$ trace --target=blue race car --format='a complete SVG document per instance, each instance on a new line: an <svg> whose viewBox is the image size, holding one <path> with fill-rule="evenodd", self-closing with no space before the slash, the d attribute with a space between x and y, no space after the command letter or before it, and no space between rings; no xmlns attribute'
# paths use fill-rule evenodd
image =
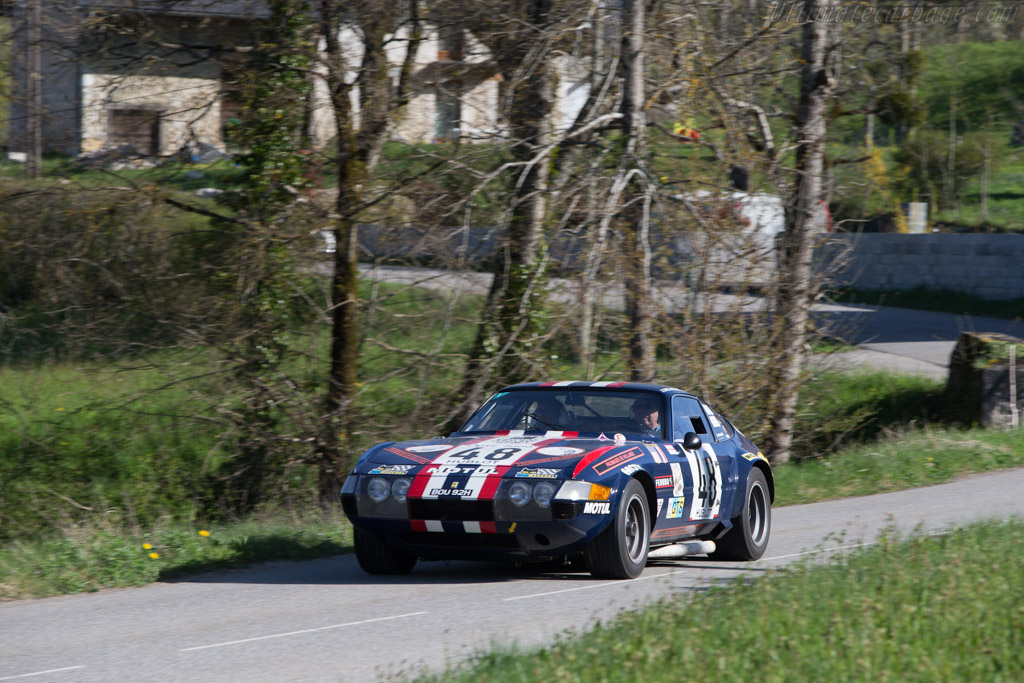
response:
<svg viewBox="0 0 1024 683"><path fill-rule="evenodd" d="M769 540L774 483L769 463L755 445L708 405L684 391L658 385L618 382L548 382L511 385L492 396L460 429L446 438L379 444L362 454L342 488L342 506L354 527L354 544L359 565L370 574L399 574L409 572L418 560L460 559L533 561L582 555L593 576L624 579L639 576L648 560L706 553L715 559L756 560L762 556Z"/></svg>

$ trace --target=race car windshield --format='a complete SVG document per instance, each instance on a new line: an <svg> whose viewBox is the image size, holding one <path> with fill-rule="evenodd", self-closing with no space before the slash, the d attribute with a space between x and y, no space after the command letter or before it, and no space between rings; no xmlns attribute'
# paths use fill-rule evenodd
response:
<svg viewBox="0 0 1024 683"><path fill-rule="evenodd" d="M577 390L524 390L499 393L478 410L461 428L460 432L491 432L507 430L518 430L539 432L554 431L573 431L583 433L628 433L663 438L663 401L659 393L641 391Z"/></svg>

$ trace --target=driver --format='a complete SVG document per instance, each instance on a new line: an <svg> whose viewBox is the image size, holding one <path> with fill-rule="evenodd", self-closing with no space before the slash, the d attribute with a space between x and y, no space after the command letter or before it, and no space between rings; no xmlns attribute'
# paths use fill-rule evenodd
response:
<svg viewBox="0 0 1024 683"><path fill-rule="evenodd" d="M648 436L661 438L660 415L660 410L659 401L656 397L650 396L644 396L636 399L632 407L632 414L640 428L640 432Z"/></svg>

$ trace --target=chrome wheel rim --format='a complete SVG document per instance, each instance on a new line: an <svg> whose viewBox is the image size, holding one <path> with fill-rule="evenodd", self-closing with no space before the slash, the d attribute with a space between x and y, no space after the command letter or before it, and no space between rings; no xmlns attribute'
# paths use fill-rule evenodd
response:
<svg viewBox="0 0 1024 683"><path fill-rule="evenodd" d="M757 480L751 488L748 500L748 525L751 542L758 546L764 545L768 531L767 519L768 501L765 489L761 482Z"/></svg>
<svg viewBox="0 0 1024 683"><path fill-rule="evenodd" d="M627 505L624 528L627 556L634 565L642 561L646 542L647 528L646 514L641 501L638 496L633 496Z"/></svg>

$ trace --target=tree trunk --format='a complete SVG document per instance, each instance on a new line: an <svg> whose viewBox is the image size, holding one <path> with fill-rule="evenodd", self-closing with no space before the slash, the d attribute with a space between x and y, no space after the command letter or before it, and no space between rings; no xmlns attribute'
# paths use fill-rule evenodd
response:
<svg viewBox="0 0 1024 683"><path fill-rule="evenodd" d="M523 51L517 44L511 52L495 54L504 83L509 83L511 108L508 117L514 160L523 164L510 204L508 223L503 237L483 315L459 391L460 405L447 420L445 431L455 431L479 404L489 383L510 383L525 380L533 339L538 330L535 317L543 300L543 288L540 282L545 265L543 236L551 164L546 151L537 159L538 152L547 148L552 139L552 113L554 105L554 78L546 49L539 57ZM550 4L548 0L531 0L526 15L532 28L531 37L543 32L549 20ZM535 61L524 64L526 57Z"/></svg>
<svg viewBox="0 0 1024 683"><path fill-rule="evenodd" d="M341 443L351 436L351 422L358 375L359 324L358 291L358 215L363 199L364 188L385 141L389 126L408 98L407 85L420 40L416 0L403 7L400 2L386 2L361 7L355 14L362 32L363 56L358 80L360 109L357 127L350 97L356 81L346 81L348 66L339 37L340 26L349 6L342 0L322 0L319 5L326 65L325 74L335 118L337 154L337 184L336 217L332 226L335 240L334 270L331 288L331 326L330 369L325 406L325 420L317 445L320 501L326 505L338 501L341 482L346 475L356 454L346 451ZM397 31L404 11L413 24L397 92L391 93L385 47L387 35Z"/></svg>
<svg viewBox="0 0 1024 683"><path fill-rule="evenodd" d="M644 110L645 96L644 80L645 0L626 0L623 4L623 27L621 51L624 70L624 90L621 107L624 134L626 138L624 153L630 163L641 172L632 174L631 185L625 195L624 215L627 250L626 279L626 308L630 323L630 374L633 381L653 381L655 356L652 325L649 232L649 215L650 197L643 168L646 155L646 122Z"/></svg>
<svg viewBox="0 0 1024 683"><path fill-rule="evenodd" d="M799 389L799 380L804 360L810 307L813 299L812 278L813 239L818 223L822 193L827 106L833 96L834 83L828 71L829 23L809 21L803 27L802 52L803 63L797 119L796 186L787 210L787 228L783 238L783 249L775 316L780 327L775 351L777 360L774 370L775 398L770 419L770 433L767 446L768 456L773 464L790 461L794 418ZM826 16L836 0L805 0L805 17Z"/></svg>

